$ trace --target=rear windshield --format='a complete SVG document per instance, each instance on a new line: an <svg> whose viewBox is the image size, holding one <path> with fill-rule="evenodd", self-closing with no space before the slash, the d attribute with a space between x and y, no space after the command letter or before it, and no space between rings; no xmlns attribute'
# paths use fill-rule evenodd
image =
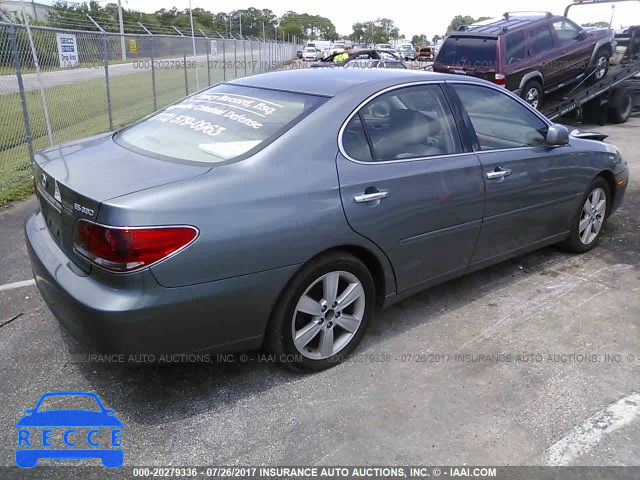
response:
<svg viewBox="0 0 640 480"><path fill-rule="evenodd" d="M243 155L253 153L282 133L325 101L325 97L229 85L218 85L174 104L141 122L118 133L114 139L121 145L141 153L173 159L211 163L227 161Z"/></svg>
<svg viewBox="0 0 640 480"><path fill-rule="evenodd" d="M496 39L492 38L460 36L451 36L443 44L438 54L437 61L444 64L470 68L496 68Z"/></svg>

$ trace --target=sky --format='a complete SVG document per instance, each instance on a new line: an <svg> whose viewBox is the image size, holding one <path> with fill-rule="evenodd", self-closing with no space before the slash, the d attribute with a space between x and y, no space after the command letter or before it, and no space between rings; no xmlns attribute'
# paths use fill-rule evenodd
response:
<svg viewBox="0 0 640 480"><path fill-rule="evenodd" d="M408 37L424 34L429 38L437 34L443 35L454 15L470 15L476 18L483 16L501 16L505 11L531 10L532 6L536 10L562 14L569 0L492 0L484 2L476 0L455 0L425 1L407 0L400 2L388 0L318 0L312 1L290 0L192 0L193 8L200 7L213 12L229 11L251 7L270 9L279 16L290 10L302 13L322 15L332 20L339 34L348 36L352 31L352 24L359 21L368 21L380 17L391 18L402 34ZM161 8L169 9L175 6L180 9L188 8L189 0L127 0L123 0L123 7L151 13ZM99 3L104 4L116 0L104 0Z"/></svg>

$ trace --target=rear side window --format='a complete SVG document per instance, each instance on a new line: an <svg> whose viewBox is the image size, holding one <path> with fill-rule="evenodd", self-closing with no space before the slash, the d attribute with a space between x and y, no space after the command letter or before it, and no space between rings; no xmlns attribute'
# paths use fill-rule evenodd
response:
<svg viewBox="0 0 640 480"><path fill-rule="evenodd" d="M445 64L463 67L478 68L496 68L496 39L479 37L457 36L450 36L443 44L438 54L437 61Z"/></svg>
<svg viewBox="0 0 640 480"><path fill-rule="evenodd" d="M436 85L426 85L397 89L379 96L367 103L346 127L343 134L342 143L346 153L353 159L365 161L386 161L400 159L421 158L451 154L462 153L462 147L453 116L442 90Z"/></svg>
<svg viewBox="0 0 640 480"><path fill-rule="evenodd" d="M118 133L115 137L116 142L127 148L146 154L163 158L211 163L223 162L254 152L286 131L304 116L310 113L325 101L324 97L223 84L189 97Z"/></svg>
<svg viewBox="0 0 640 480"><path fill-rule="evenodd" d="M520 31L509 34L505 37L505 49L504 62L508 65L524 60L526 55L525 36L524 31Z"/></svg>
<svg viewBox="0 0 640 480"><path fill-rule="evenodd" d="M535 27L530 31L530 52L532 56L554 49L553 38L550 29L545 25L541 26Z"/></svg>

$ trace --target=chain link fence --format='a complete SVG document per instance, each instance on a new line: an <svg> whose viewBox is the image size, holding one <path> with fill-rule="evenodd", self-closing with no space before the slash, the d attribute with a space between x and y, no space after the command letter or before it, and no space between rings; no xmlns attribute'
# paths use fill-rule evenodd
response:
<svg viewBox="0 0 640 480"><path fill-rule="evenodd" d="M195 38L177 35L139 35L56 29L0 22L0 204L20 195L31 188L30 162L33 158L33 152L48 146L116 129L139 119L193 92L221 82L282 67L296 57L298 46L291 43L250 38L212 38L202 35Z"/></svg>

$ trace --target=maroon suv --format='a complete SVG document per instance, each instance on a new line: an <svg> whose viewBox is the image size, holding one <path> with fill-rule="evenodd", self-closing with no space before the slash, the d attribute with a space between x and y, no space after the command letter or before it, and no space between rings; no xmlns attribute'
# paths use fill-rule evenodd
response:
<svg viewBox="0 0 640 480"><path fill-rule="evenodd" d="M502 19L480 25L473 25L451 34L440 49L433 66L434 71L470 75L486 79L514 91L537 109L544 95L570 84L582 80L594 83L602 79L607 73L612 50L613 31L609 29L584 29L565 17L555 16L550 13L534 16L522 16L506 13Z"/></svg>

